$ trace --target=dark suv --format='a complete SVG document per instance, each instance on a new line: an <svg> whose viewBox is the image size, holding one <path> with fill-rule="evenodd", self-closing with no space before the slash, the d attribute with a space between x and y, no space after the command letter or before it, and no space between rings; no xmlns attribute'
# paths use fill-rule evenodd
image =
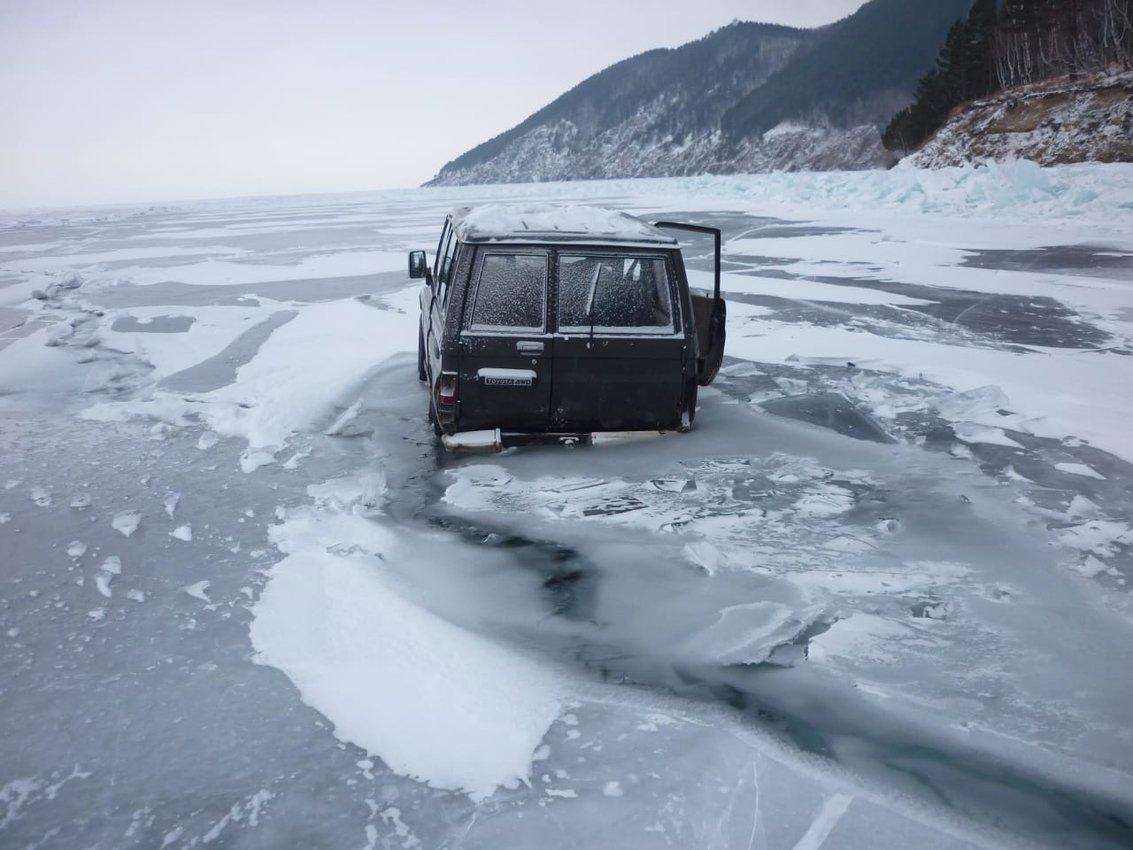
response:
<svg viewBox="0 0 1133 850"><path fill-rule="evenodd" d="M698 386L710 383L719 367L724 345L725 307L719 293L719 230L669 221L650 224L621 212L578 206L495 204L455 211L446 218L431 269L423 250L409 253L409 276L423 279L417 372L429 386L429 417L448 448L501 446L546 441L587 441L595 432L688 430L695 415ZM692 230L715 238L715 291L711 296L690 292L679 244L668 230Z"/></svg>

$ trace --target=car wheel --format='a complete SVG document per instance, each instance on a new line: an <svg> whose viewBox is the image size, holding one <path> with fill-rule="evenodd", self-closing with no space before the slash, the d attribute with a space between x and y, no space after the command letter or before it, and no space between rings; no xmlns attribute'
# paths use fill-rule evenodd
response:
<svg viewBox="0 0 1133 850"><path fill-rule="evenodd" d="M419 325L418 354L417 361L418 379L423 382L427 381L427 375L425 355L424 337L423 332Z"/></svg>

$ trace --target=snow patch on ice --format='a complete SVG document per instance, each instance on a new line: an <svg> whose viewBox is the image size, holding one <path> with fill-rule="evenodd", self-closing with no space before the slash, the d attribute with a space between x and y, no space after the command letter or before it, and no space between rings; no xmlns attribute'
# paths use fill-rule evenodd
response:
<svg viewBox="0 0 1133 850"><path fill-rule="evenodd" d="M824 801L811 824L803 835L794 846L794 850L819 850L848 809L854 798L846 794L835 794Z"/></svg>
<svg viewBox="0 0 1133 850"><path fill-rule="evenodd" d="M1106 480L1106 478L1091 467L1083 463L1069 462L1060 462L1055 464L1055 468L1059 471L1080 476L1092 478L1099 480Z"/></svg>
<svg viewBox="0 0 1133 850"><path fill-rule="evenodd" d="M247 819L248 826L257 827L264 805L274 799L275 794L267 789L261 789L245 800L235 803L224 816L214 824L201 838L201 843L208 844L217 840L230 823L239 823Z"/></svg>
<svg viewBox="0 0 1133 850"><path fill-rule="evenodd" d="M1025 353L1003 348L952 345L941 341L903 338L861 332L848 327L826 327L754 317L744 320L744 304L729 302L729 323L744 321L744 333L729 333L729 354L766 363L795 364L814 360L819 364L853 361L860 369L877 370L912 379L925 380L962 391L969 387L981 391L966 399L963 392L948 395L941 413L947 418L992 427L1009 426L1022 432L1061 439L1073 434L1126 459L1133 458L1133 431L1127 426L1133 415L1133 394L1112 392L1127 381L1128 358L1078 350L1040 349ZM1026 416L1003 417L991 406L1003 398L1010 397L1013 410ZM995 380L994 388L988 385L989 376Z"/></svg>
<svg viewBox="0 0 1133 850"><path fill-rule="evenodd" d="M138 330L158 318L166 317L170 310L168 306L138 307L113 312L99 328L102 345L119 353L129 353L153 367L148 379L156 381L191 367L218 354L253 325L257 319L265 318L276 307L272 306L195 306L192 311L193 322L182 332L152 333ZM130 321L129 330L113 330L125 321Z"/></svg>
<svg viewBox="0 0 1133 850"><path fill-rule="evenodd" d="M290 264L251 263L211 258L197 262L171 266L131 266L118 269L104 277L114 281L127 281L135 285L147 285L173 281L195 285L260 284L283 281L367 275L392 271L402 271L405 267L405 255L399 251L377 250L341 251L307 255Z"/></svg>
<svg viewBox="0 0 1133 850"><path fill-rule="evenodd" d="M250 361L238 369L234 383L204 394L185 396L158 391L149 400L102 403L84 411L86 418L114 421L140 416L179 425L187 425L191 415L204 420L215 434L244 438L248 445L239 462L244 473L272 462L294 432L309 429L321 420L382 361L407 347L401 317L393 310L375 308L351 298L306 306L295 319L275 330ZM407 289L392 297L394 305L416 300L416 288ZM197 445L208 449L215 441L205 433Z"/></svg>
<svg viewBox="0 0 1133 850"><path fill-rule="evenodd" d="M385 499L387 488L386 476L382 468L371 471L358 473L329 480L321 484L308 486L307 492L314 500L316 507L370 514L380 512Z"/></svg>
<svg viewBox="0 0 1133 850"><path fill-rule="evenodd" d="M802 494L795 504L795 508L799 513L804 515L825 517L838 515L852 509L854 505L853 493L845 488L834 484L821 484L815 486Z"/></svg>
<svg viewBox="0 0 1133 850"><path fill-rule="evenodd" d="M966 443L989 444L1023 449L1022 445L1005 434L1002 429L971 423L964 423L954 426L956 437Z"/></svg>
<svg viewBox="0 0 1133 850"><path fill-rule="evenodd" d="M897 660L901 653L894 645L907 638L909 634L908 627L892 619L874 614L858 611L836 622L826 631L811 640L808 645L808 657L812 662L834 664L839 659L880 663Z"/></svg>
<svg viewBox="0 0 1133 850"><path fill-rule="evenodd" d="M1065 529L1059 533L1058 539L1063 545L1083 552L1087 552L1103 558L1110 558L1118 554L1118 546L1126 546L1133 545L1133 529L1128 522L1109 519L1094 519Z"/></svg>
<svg viewBox="0 0 1133 850"><path fill-rule="evenodd" d="M401 848L408 850L421 846L421 842L403 820L401 810L397 807L391 806L378 813L384 823L393 828L395 836L399 839Z"/></svg>
<svg viewBox="0 0 1133 850"><path fill-rule="evenodd" d="M380 757L390 768L439 788L464 791L479 801L501 786L512 787L528 777L532 757L565 698L563 681L539 662L516 649L456 625L404 597L384 562L420 558L412 540L399 540L399 533L363 516L339 510L328 502L323 508L305 508L292 513L270 533L286 557L271 569L268 583L255 606L250 635L259 661L282 669L297 686L304 701L321 711L334 724L336 736Z"/></svg>
<svg viewBox="0 0 1133 850"><path fill-rule="evenodd" d="M1095 556L1087 554L1081 562L1071 565L1071 569L1081 575L1088 578L1093 578L1104 572L1108 572L1112 570L1110 566Z"/></svg>

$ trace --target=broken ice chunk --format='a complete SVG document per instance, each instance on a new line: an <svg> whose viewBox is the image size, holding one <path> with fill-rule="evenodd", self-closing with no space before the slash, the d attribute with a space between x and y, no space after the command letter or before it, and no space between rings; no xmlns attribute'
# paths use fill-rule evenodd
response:
<svg viewBox="0 0 1133 850"><path fill-rule="evenodd" d="M711 543L707 541L699 541L694 543L687 544L683 549L683 553L688 560L702 569L709 575L715 575L720 565L721 557L719 550Z"/></svg>
<svg viewBox="0 0 1133 850"><path fill-rule="evenodd" d="M210 585L209 580L203 580L184 587L181 589L189 595L205 602L211 604L211 599L207 596L207 591Z"/></svg>
<svg viewBox="0 0 1133 850"><path fill-rule="evenodd" d="M117 556L109 556L104 561L100 567L100 572L95 577L95 585L100 594L109 599L112 595L110 585L113 577L121 573L121 559Z"/></svg>
<svg viewBox="0 0 1133 850"><path fill-rule="evenodd" d="M141 516L140 512L136 511L125 511L119 513L114 516L111 522L112 527L126 537L130 537L136 530L140 524Z"/></svg>
<svg viewBox="0 0 1133 850"><path fill-rule="evenodd" d="M954 421L966 420L973 421L1007 408L1009 401L1003 390L996 385L988 385L967 391L950 394L941 398L935 405L942 417Z"/></svg>
<svg viewBox="0 0 1133 850"><path fill-rule="evenodd" d="M806 393L808 386L807 381L793 378L780 377L774 379L776 383L786 395L801 395Z"/></svg>

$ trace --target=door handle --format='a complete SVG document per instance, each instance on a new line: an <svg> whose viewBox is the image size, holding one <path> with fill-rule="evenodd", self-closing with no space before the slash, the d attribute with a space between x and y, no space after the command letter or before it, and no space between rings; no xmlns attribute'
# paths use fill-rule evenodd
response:
<svg viewBox="0 0 1133 850"><path fill-rule="evenodd" d="M540 341L518 341L516 344L517 351L524 353L543 353L544 349L544 343Z"/></svg>

